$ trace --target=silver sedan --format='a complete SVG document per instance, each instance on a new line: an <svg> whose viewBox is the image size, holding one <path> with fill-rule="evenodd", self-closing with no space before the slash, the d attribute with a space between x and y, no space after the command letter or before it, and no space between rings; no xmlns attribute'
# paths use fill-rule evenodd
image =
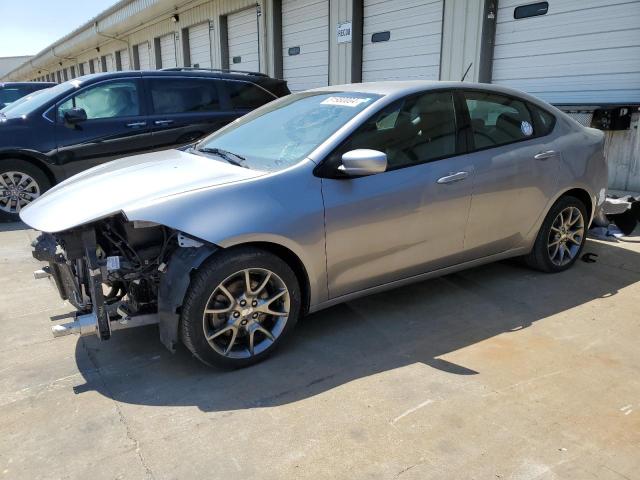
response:
<svg viewBox="0 0 640 480"><path fill-rule="evenodd" d="M120 159L81 173L58 185L23 210L20 218L43 233L34 245L34 256L48 264L37 276L53 276L62 297L78 309L75 321L54 327L54 335L95 333L107 340L113 330L158 322L161 341L172 351L180 341L202 362L230 367L244 366L263 359L283 341L301 316L347 300L508 257L521 257L532 267L552 274L569 268L579 257L593 213L604 200L607 175L602 132L581 126L555 107L518 91L482 84L415 81L333 86L291 95L266 105L189 147Z"/></svg>

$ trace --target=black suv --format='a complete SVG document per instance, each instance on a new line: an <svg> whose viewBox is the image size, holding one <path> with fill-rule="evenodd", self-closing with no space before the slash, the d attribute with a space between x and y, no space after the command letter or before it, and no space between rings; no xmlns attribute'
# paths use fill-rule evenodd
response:
<svg viewBox="0 0 640 480"><path fill-rule="evenodd" d="M18 211L54 184L76 173L109 160L153 150L162 150L191 143L229 123L248 112L290 92L285 81L274 79L260 73L190 69L168 69L156 71L129 71L87 75L55 86L24 101L9 106L0 113L0 221L18 220Z"/></svg>
<svg viewBox="0 0 640 480"><path fill-rule="evenodd" d="M36 91L54 86L57 83L49 82L6 82L4 83L0 82L0 109L2 109L19 99Z"/></svg>

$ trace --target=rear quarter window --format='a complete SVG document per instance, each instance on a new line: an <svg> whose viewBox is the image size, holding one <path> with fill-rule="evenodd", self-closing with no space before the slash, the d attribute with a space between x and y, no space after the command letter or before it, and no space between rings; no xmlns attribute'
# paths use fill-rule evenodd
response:
<svg viewBox="0 0 640 480"><path fill-rule="evenodd" d="M555 126L556 121L556 117L549 112L541 108L531 104L528 105L533 114L535 118L536 126L536 136L544 136L550 134L553 130Z"/></svg>

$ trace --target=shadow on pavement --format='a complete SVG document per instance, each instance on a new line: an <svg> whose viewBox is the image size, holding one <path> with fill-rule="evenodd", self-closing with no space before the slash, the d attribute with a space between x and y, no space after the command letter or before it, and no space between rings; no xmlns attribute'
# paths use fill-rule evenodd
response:
<svg viewBox="0 0 640 480"><path fill-rule="evenodd" d="M514 262L501 262L394 290L338 306L302 319L289 341L273 357L258 365L237 371L223 371L204 367L183 348L173 356L160 345L156 326L115 333L111 341L102 343L92 337L79 339L76 349L76 361L87 383L76 388L77 393L94 390L121 402L146 405L196 406L205 411L224 411L285 404L310 397L357 379L419 362L453 375L471 375L479 373L462 365L455 365L438 357L506 332L516 333L535 322L593 300L614 295L621 289L640 280L640 254L611 244L589 242L585 251L599 254L596 263L577 262L573 269L561 274L551 275L531 271Z"/></svg>
<svg viewBox="0 0 640 480"><path fill-rule="evenodd" d="M21 222L12 222L4 223L0 221L0 232L7 232L11 231L26 230L30 228L25 224Z"/></svg>

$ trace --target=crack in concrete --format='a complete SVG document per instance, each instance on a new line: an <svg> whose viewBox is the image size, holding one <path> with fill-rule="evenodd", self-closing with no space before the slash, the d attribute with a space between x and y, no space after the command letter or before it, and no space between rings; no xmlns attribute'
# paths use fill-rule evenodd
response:
<svg viewBox="0 0 640 480"><path fill-rule="evenodd" d="M140 442L135 438L127 421L117 401L113 400L114 397L102 375L100 368L97 361L90 350L83 341L82 346L86 353L89 360L92 364L104 388L104 391L108 393L110 398L111 398L117 413L119 421L125 428L126 436L135 446L135 453L146 473L147 478L155 480L155 476L151 468L147 463L141 450Z"/></svg>

